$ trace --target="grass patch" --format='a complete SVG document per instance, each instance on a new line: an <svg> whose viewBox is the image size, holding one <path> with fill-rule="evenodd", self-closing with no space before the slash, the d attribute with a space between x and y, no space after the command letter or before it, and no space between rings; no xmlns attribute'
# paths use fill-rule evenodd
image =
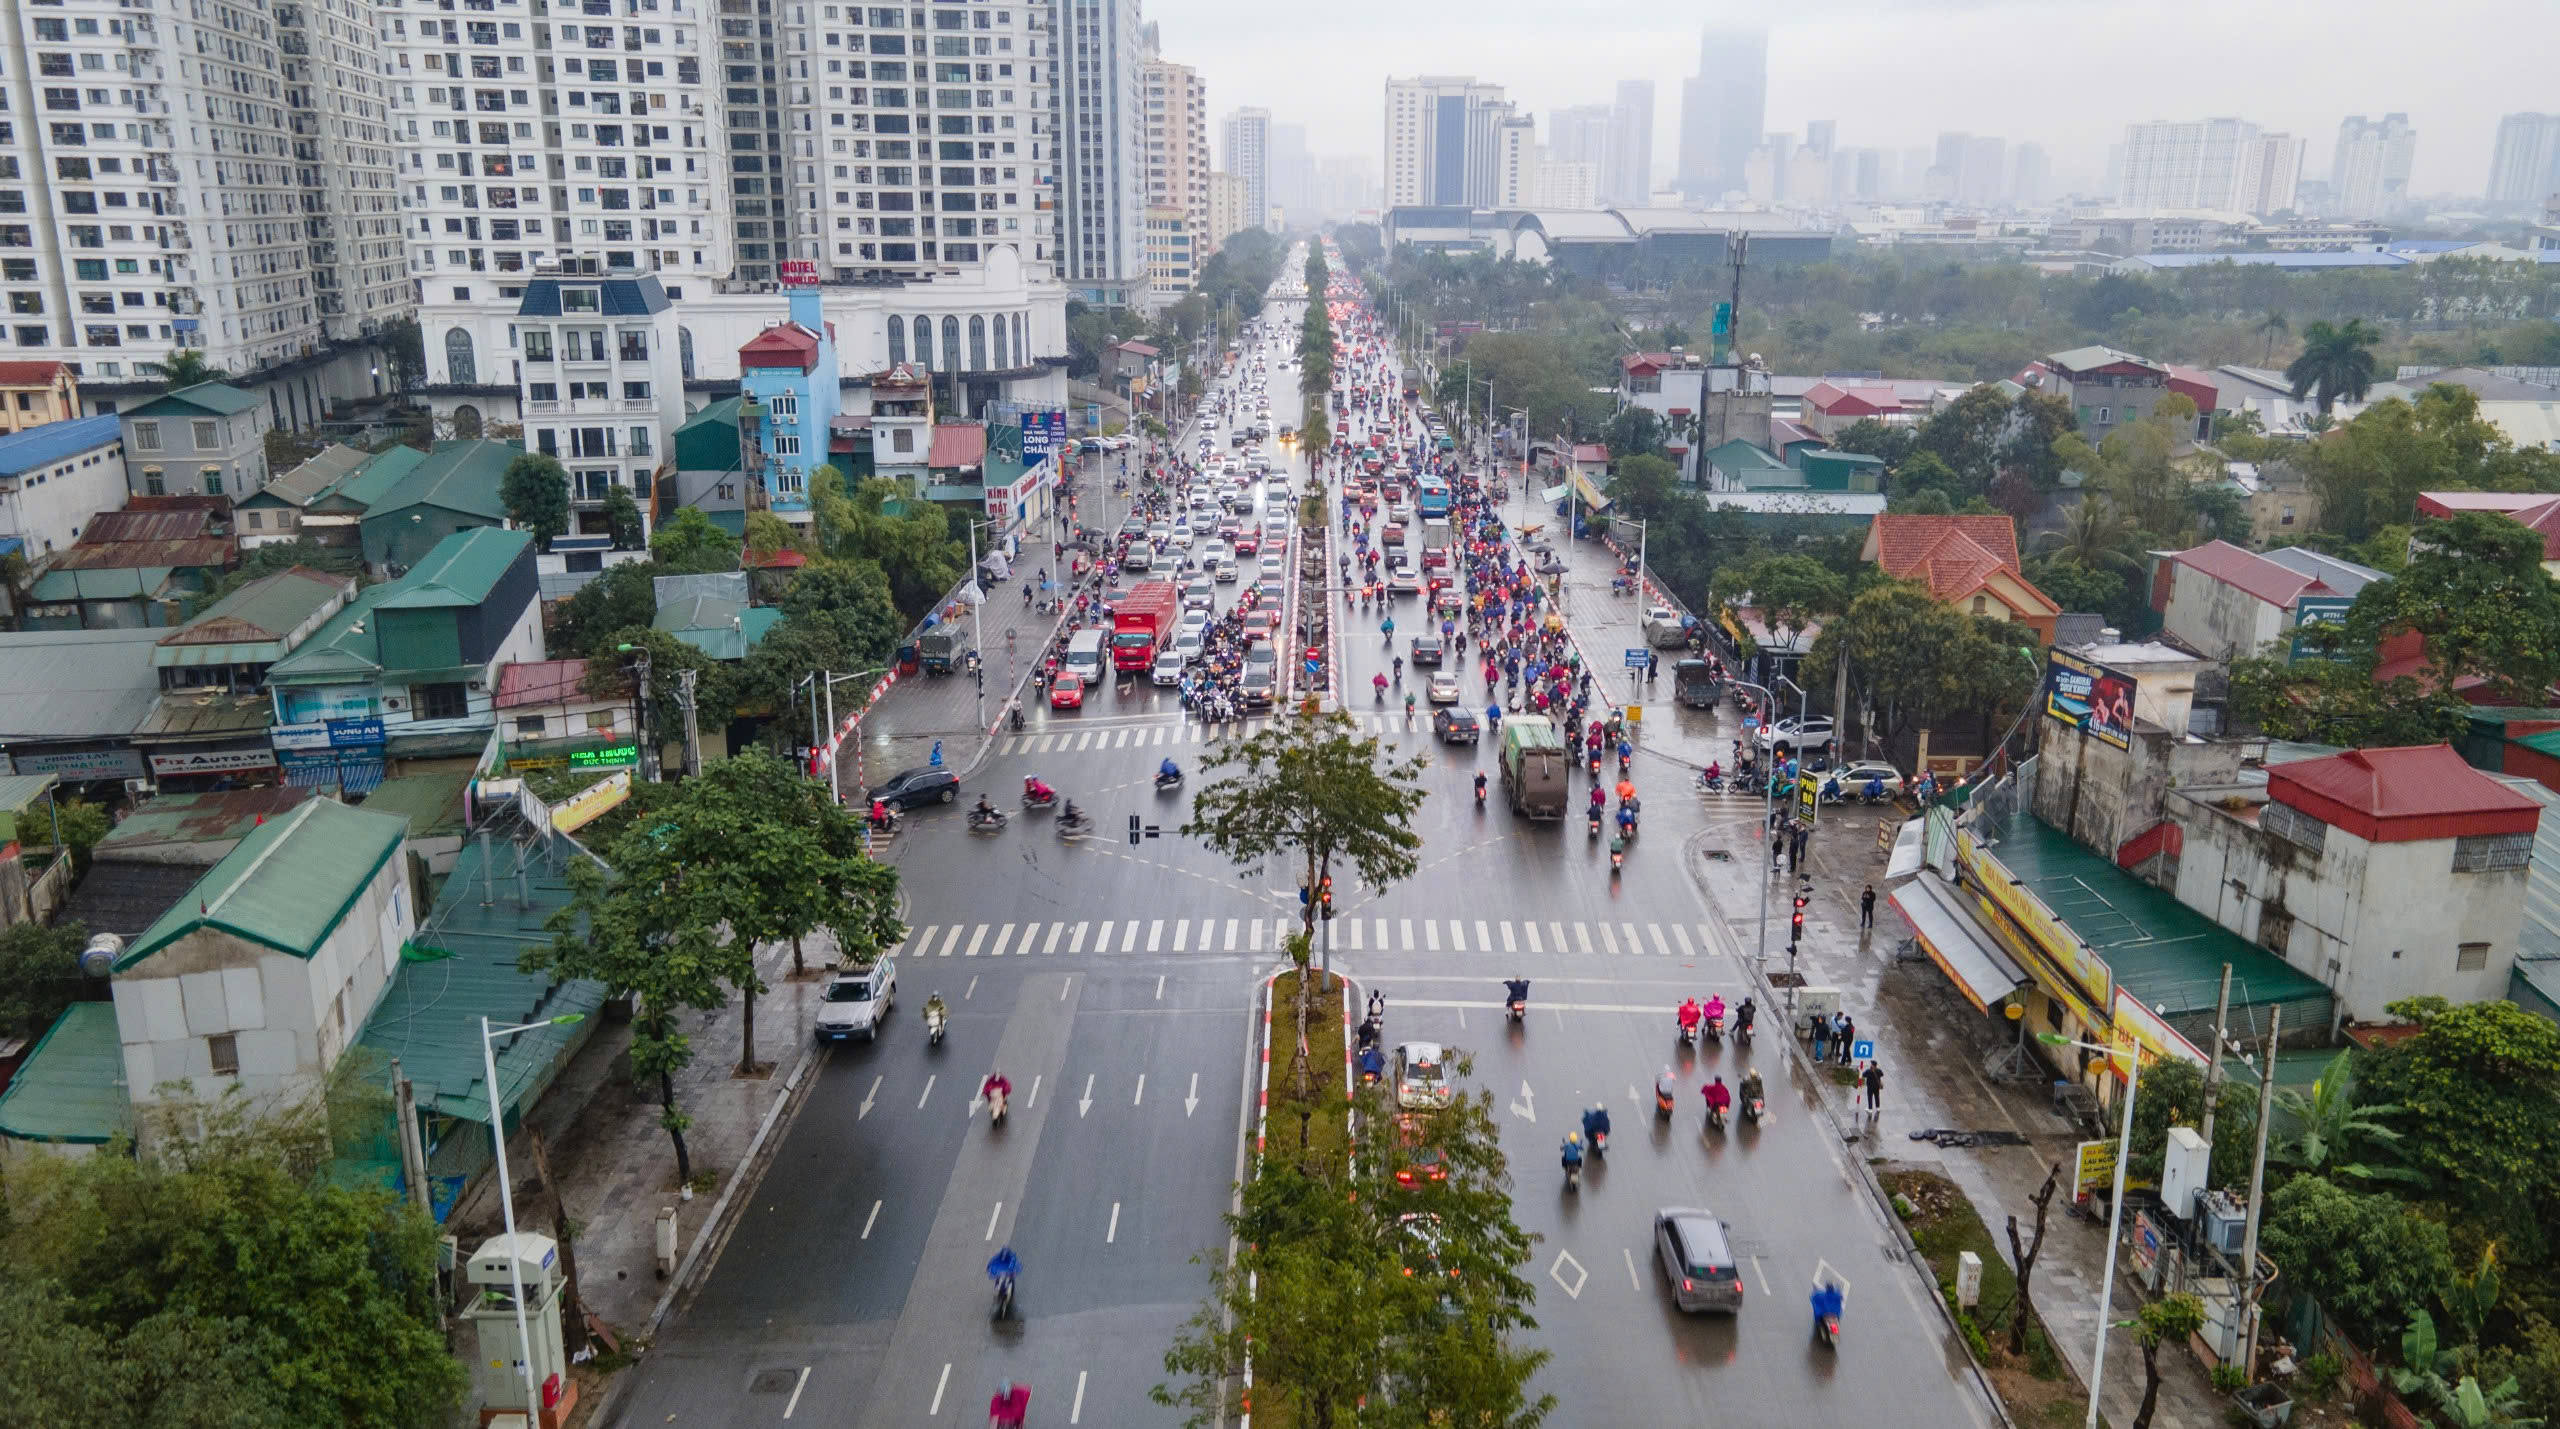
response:
<svg viewBox="0 0 2560 1429"><path fill-rule="evenodd" d="M1281 974L1273 983L1268 1113L1265 1154L1298 1156L1310 1168L1338 1168L1348 1156L1348 1090L1341 1046L1344 990L1339 975L1292 971ZM1302 1095L1298 1083L1300 1057L1294 1012L1301 976L1317 979L1307 1023L1307 1087Z"/></svg>
<svg viewBox="0 0 2560 1429"><path fill-rule="evenodd" d="M1928 1264L1968 1344L2018 1424L2060 1428L2085 1422L2087 1398L2066 1371L2040 1320L2030 1319L2024 1357L2007 1353L2011 1318L2018 1313L2016 1278L2005 1256L2005 1231L1996 1235L1954 1183L1930 1171L1886 1170L1878 1173L1915 1245ZM1971 1312L1955 1306L1958 1257L1969 1250L1978 1256L1982 1265L1979 1305ZM2031 1233L2028 1216L2022 1216L2022 1235Z"/></svg>

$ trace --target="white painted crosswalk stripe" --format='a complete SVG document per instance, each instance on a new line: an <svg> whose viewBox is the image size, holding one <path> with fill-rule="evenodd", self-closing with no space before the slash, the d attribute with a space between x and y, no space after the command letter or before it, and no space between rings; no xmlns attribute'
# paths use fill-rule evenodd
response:
<svg viewBox="0 0 2560 1429"><path fill-rule="evenodd" d="M1129 953L1143 952L1162 954L1259 953L1280 948L1302 925L1298 917L1275 917L1077 921L913 925L889 951L912 957L1024 956L1085 953L1088 943L1096 954ZM1500 952L1563 953L1681 957L1713 956L1713 945L1702 925L1471 920L1439 919L1342 918L1333 928L1334 945L1344 951L1382 954L1448 952L1482 955Z"/></svg>
<svg viewBox="0 0 2560 1429"><path fill-rule="evenodd" d="M1621 952L1616 938L1610 925L1604 923L1599 926L1600 937L1608 955L1616 956Z"/></svg>

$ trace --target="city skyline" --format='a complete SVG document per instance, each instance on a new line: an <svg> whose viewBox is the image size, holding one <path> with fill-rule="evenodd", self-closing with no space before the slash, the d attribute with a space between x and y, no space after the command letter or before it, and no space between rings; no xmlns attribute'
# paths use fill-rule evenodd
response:
<svg viewBox="0 0 2560 1429"><path fill-rule="evenodd" d="M1770 25L1766 130L1801 133L1809 121L1837 120L1841 145L1895 151L1932 143L1939 132L1996 134L2042 146L2056 192L2095 187L2127 126L2163 117L2244 113L2269 131L2312 137L2304 178L2325 178L2334 134L2347 116L2405 113L2422 137L2408 181L2411 194L2485 193L2498 125L2507 113L2553 107L2531 56L2560 39L2560 9L2523 13L2482 0L2450 0L2424 28L2375 3L2350 3L2315 27L2300 25L2301 5L2275 0L2175 4L2138 25L2098 16L2069 21L2018 0L1813 0ZM1306 123L1313 154L1375 153L1389 74L1472 74L1542 121L1560 107L1610 103L1621 80L1648 80L1655 87L1653 186L1668 187L1677 166L1683 84L1697 72L1701 30L1765 23L1767 17L1726 4L1679 12L1608 13L1561 22L1523 5L1465 6L1428 0L1386 11L1319 0L1292 34L1247 27L1199 0L1164 0L1149 7L1227 103L1265 105ZM2283 65L2275 71L2242 50L2202 51L2180 42L2180 16L2286 35ZM2042 57L2106 45L2113 86L2093 102L2082 71ZM1321 38L1353 24L1374 41L1342 52ZM2374 45L2356 13L2396 31L2394 45ZM2493 25L2505 40L2485 49L2464 36ZM1955 82L1915 85L1928 72Z"/></svg>

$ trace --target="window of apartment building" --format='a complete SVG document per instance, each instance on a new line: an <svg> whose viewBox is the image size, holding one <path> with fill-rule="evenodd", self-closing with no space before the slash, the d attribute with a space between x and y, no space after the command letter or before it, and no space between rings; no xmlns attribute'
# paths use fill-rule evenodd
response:
<svg viewBox="0 0 2560 1429"><path fill-rule="evenodd" d="M208 495L220 495L224 493L224 480L219 467L208 466L203 468L200 473L204 493Z"/></svg>
<svg viewBox="0 0 2560 1429"><path fill-rule="evenodd" d="M2466 942L2458 945L2455 971L2460 972L2476 972L2485 970L2487 966L2490 944L2483 942Z"/></svg>
<svg viewBox="0 0 2560 1429"><path fill-rule="evenodd" d="M413 718L419 720L447 720L463 718L468 714L467 687L458 681L411 687L414 705Z"/></svg>
<svg viewBox="0 0 2560 1429"><path fill-rule="evenodd" d="M218 429L218 422L212 419L196 419L191 422L192 435L195 448L199 450L214 450L219 448Z"/></svg>
<svg viewBox="0 0 2560 1429"><path fill-rule="evenodd" d="M543 716L520 716L515 719L515 734L520 739L539 738L545 733L546 721Z"/></svg>
<svg viewBox="0 0 2560 1429"><path fill-rule="evenodd" d="M240 1069L236 1034L215 1034L206 1038L212 1074L220 1076L237 1076Z"/></svg>
<svg viewBox="0 0 2560 1429"><path fill-rule="evenodd" d="M160 423L156 420L137 419L132 425L134 447L139 451L156 452L162 449Z"/></svg>
<svg viewBox="0 0 2560 1429"><path fill-rule="evenodd" d="M770 404L772 415L778 419L797 420L797 394L790 392L780 392L773 395Z"/></svg>
<svg viewBox="0 0 2560 1429"><path fill-rule="evenodd" d="M2529 865L2534 839L2532 834L2465 836L2456 838L2452 870L2461 873L2525 868Z"/></svg>

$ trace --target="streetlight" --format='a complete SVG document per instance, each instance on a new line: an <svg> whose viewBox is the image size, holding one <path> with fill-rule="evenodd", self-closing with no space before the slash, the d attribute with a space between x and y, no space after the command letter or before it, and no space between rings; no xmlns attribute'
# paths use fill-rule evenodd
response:
<svg viewBox="0 0 2560 1429"><path fill-rule="evenodd" d="M499 1090L494 1051L494 1039L537 1028L573 1024L582 1020L584 1014L566 1014L545 1020L493 1029L486 1016L480 1017L485 1081L489 1101L496 1171L501 1193L503 1219L509 1243L508 1259L512 1297L518 1335L517 1349L527 1391L526 1413L529 1421L538 1421L540 1414L539 1390L535 1378L521 1276L521 1259L515 1243L516 1228L505 1148L504 1108Z"/></svg>
<svg viewBox="0 0 2560 1429"><path fill-rule="evenodd" d="M2122 1225L2121 1221L2134 1106L2138 1085L2140 1050L2138 1043L2126 1053L2127 1077L2119 1138L2115 1158L2107 1256L2102 1279L2096 1344L2089 1379L2089 1405L2084 1429L2098 1429L2100 1390L2112 1302L2112 1289ZM2056 1032L2037 1033L2038 1040L2046 1044L2101 1053L2111 1057L2116 1055L2114 1048L2076 1040Z"/></svg>

